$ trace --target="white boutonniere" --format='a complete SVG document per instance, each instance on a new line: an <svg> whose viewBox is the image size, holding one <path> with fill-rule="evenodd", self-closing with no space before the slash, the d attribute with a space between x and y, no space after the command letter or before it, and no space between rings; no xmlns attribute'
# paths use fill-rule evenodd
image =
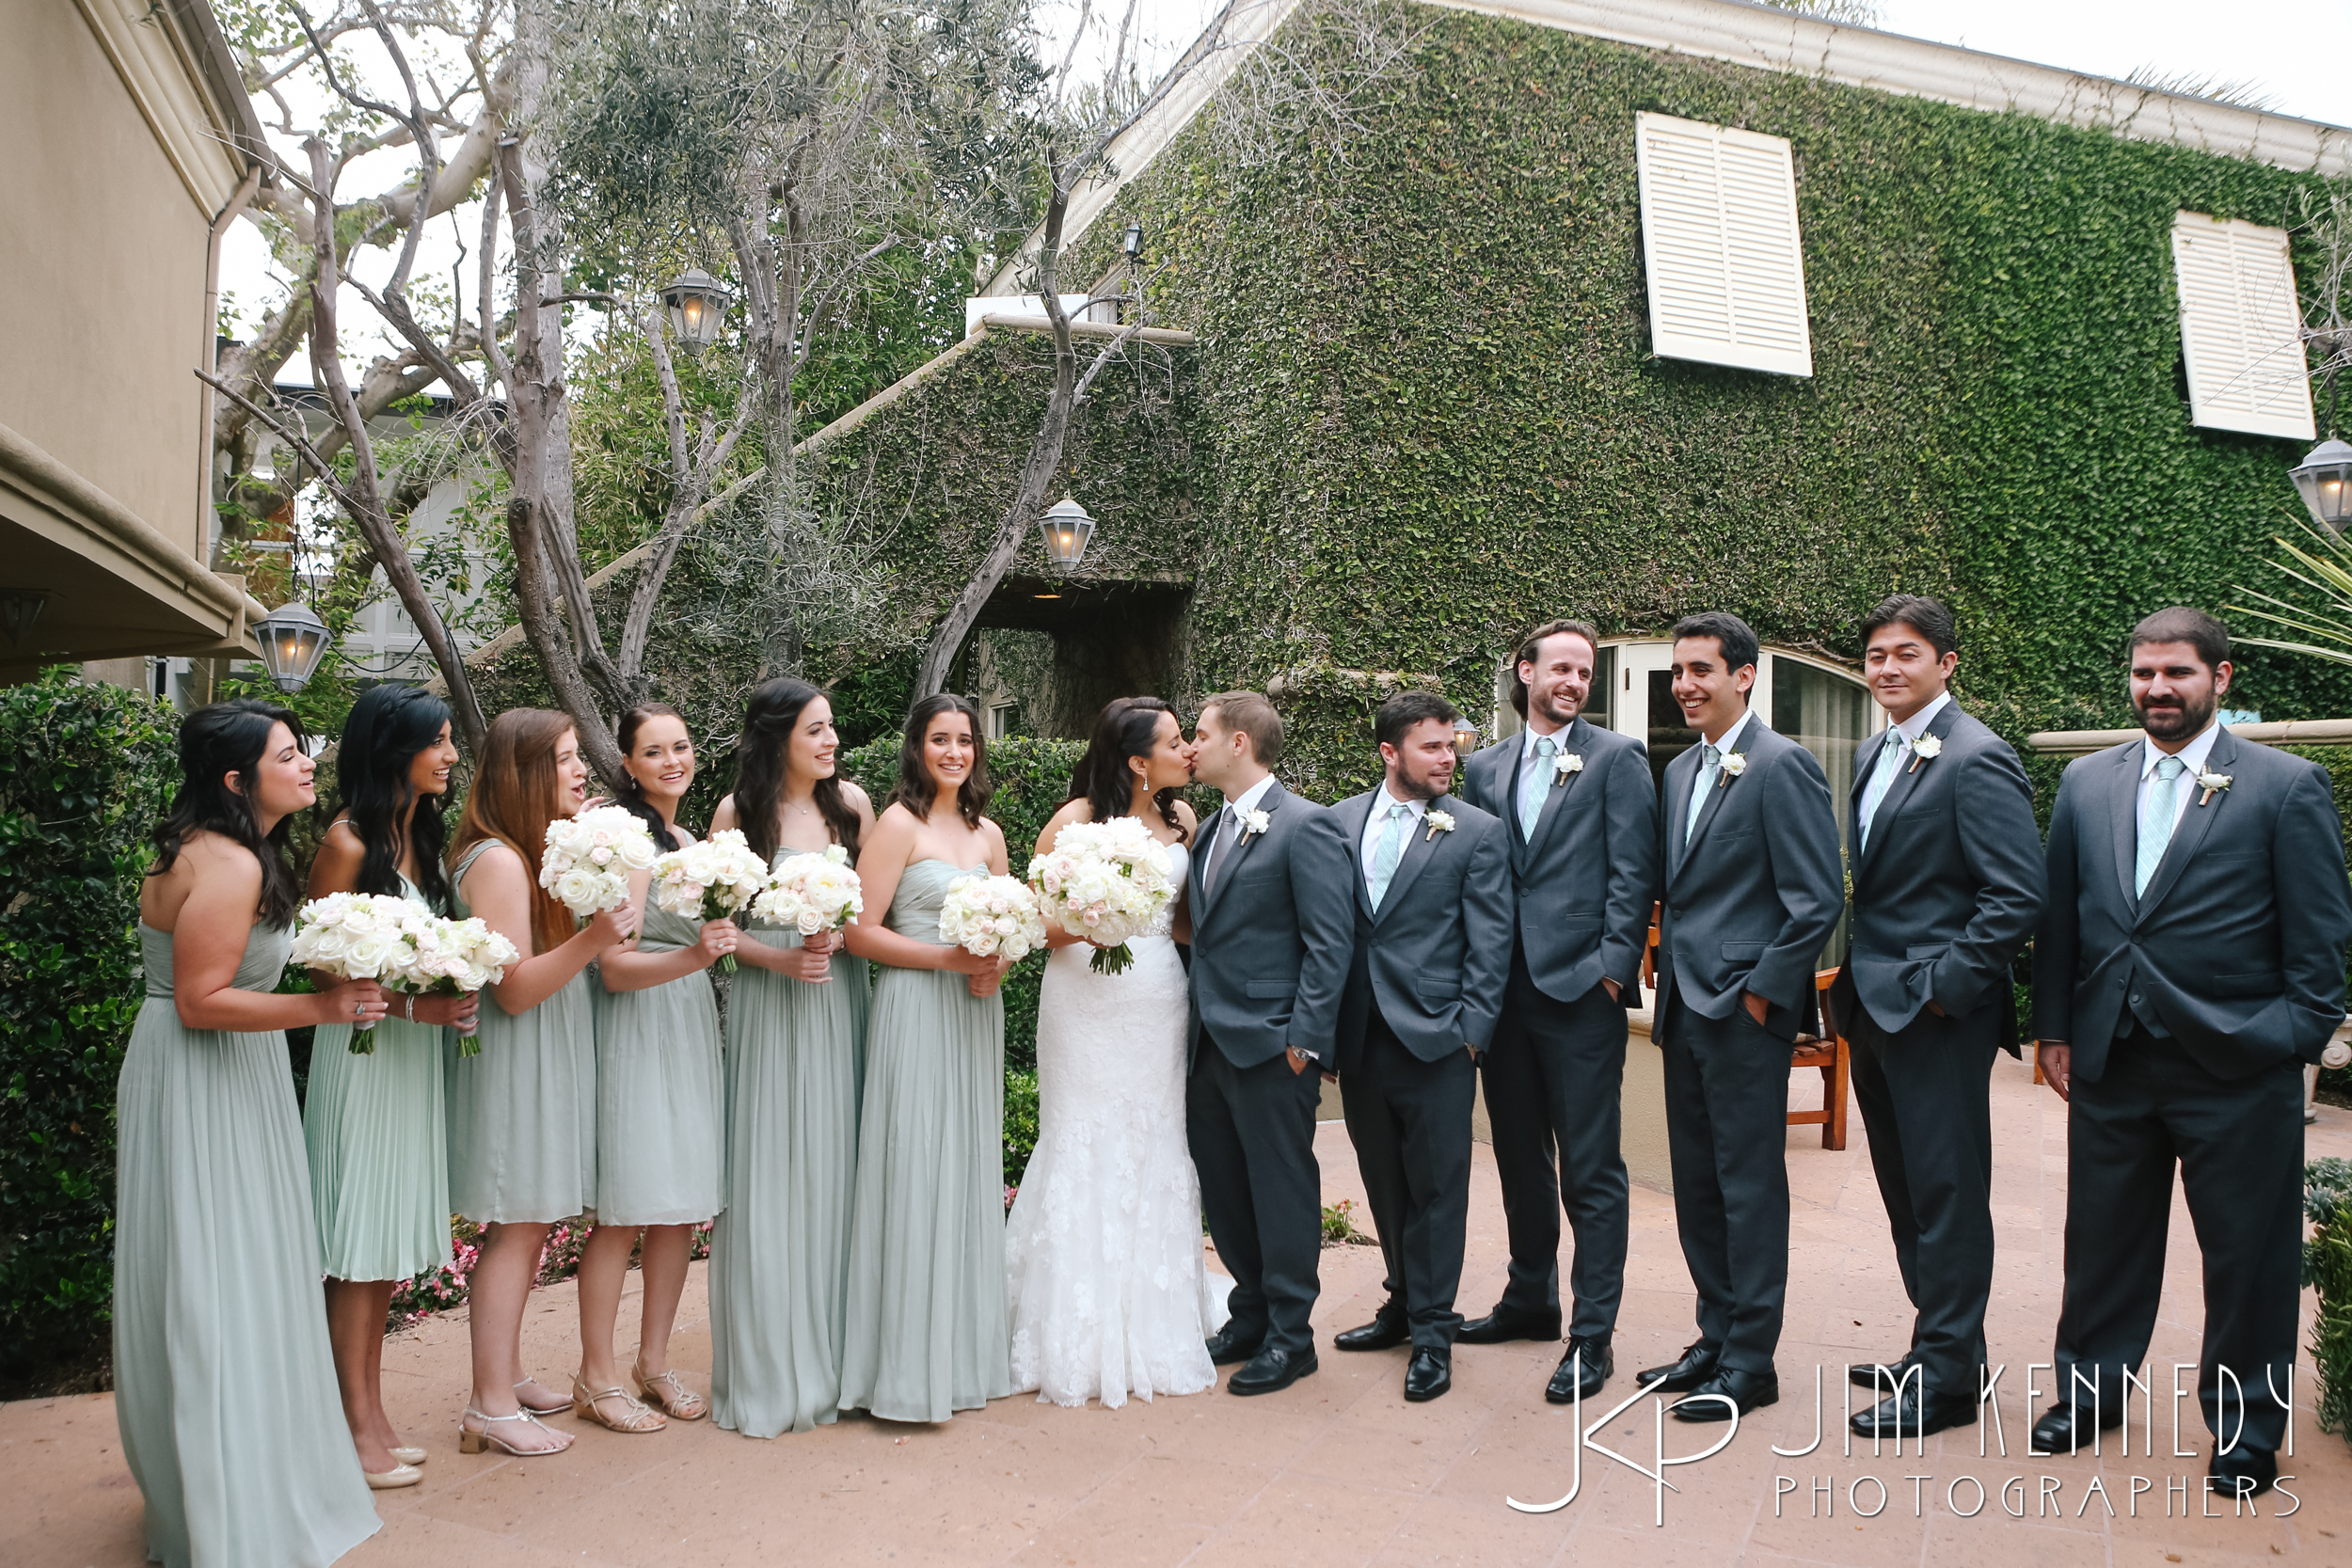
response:
<svg viewBox="0 0 2352 1568"><path fill-rule="evenodd" d="M1242 831L1238 843L1245 843L1252 837L1263 835L1268 830L1270 818L1268 812L1263 809L1249 809L1240 813Z"/></svg>
<svg viewBox="0 0 2352 1568"><path fill-rule="evenodd" d="M1915 772L1921 762L1933 760L1940 755L1942 745L1941 737L1931 735L1923 735L1912 746L1914 754L1912 763L1905 772Z"/></svg>
<svg viewBox="0 0 2352 1568"><path fill-rule="evenodd" d="M1454 816L1441 810L1430 810L1425 816L1426 828L1425 842L1434 840L1437 833L1454 832L1456 826Z"/></svg>
<svg viewBox="0 0 2352 1568"><path fill-rule="evenodd" d="M2201 807L2206 805L2217 793L2226 792L2233 782L2232 776L2202 768L2198 774L2197 782L2202 791L2197 803Z"/></svg>
<svg viewBox="0 0 2352 1568"><path fill-rule="evenodd" d="M1727 787L1730 782L1743 773L1747 765L1747 755L1743 753L1726 753L1719 760L1720 776L1718 788Z"/></svg>
<svg viewBox="0 0 2352 1568"><path fill-rule="evenodd" d="M1581 753L1564 753L1556 759L1555 783L1565 783L1568 777L1583 770L1583 762Z"/></svg>

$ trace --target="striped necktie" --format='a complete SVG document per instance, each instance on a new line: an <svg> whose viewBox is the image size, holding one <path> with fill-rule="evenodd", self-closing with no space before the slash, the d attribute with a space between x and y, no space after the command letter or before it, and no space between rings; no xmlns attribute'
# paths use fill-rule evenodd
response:
<svg viewBox="0 0 2352 1568"><path fill-rule="evenodd" d="M1723 753L1715 745L1708 744L1703 746L1702 765L1693 783L1686 822L1685 842L1687 847L1707 800L1708 791L1716 786Z"/></svg>
<svg viewBox="0 0 2352 1568"><path fill-rule="evenodd" d="M2139 819L2135 871L2135 896L2143 895L2163 857L2178 818L2178 779L2185 768L2182 759L2169 755L2156 763L2154 781L2150 784Z"/></svg>
<svg viewBox="0 0 2352 1568"><path fill-rule="evenodd" d="M1866 851L1875 816L1899 771L1902 759L1913 749L1909 737L1899 728L1890 728L1873 771L1866 787L1860 812L1860 847Z"/></svg>
<svg viewBox="0 0 2352 1568"><path fill-rule="evenodd" d="M1391 802L1388 810L1386 822L1375 847L1369 895L1373 909L1376 911L1391 883L1400 860L1405 829L1404 822L1410 809L1403 803Z"/></svg>
<svg viewBox="0 0 2352 1568"><path fill-rule="evenodd" d="M1532 841L1542 809L1548 799L1555 772L1553 761L1559 748L1552 736L1542 736L1535 741L1534 755L1522 777L1518 814L1524 840Z"/></svg>

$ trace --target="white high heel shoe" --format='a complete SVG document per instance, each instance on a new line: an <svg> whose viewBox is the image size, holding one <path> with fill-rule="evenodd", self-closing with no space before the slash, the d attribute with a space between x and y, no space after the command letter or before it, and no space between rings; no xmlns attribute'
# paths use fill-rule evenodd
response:
<svg viewBox="0 0 2352 1568"><path fill-rule="evenodd" d="M419 1484L423 1477L421 1471L413 1465L403 1463L387 1472L363 1472L370 1489L378 1491L401 1489Z"/></svg>

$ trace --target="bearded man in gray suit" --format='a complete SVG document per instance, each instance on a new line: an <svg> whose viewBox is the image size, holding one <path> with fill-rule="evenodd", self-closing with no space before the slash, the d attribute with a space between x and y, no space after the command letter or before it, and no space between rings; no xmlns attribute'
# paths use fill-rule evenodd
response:
<svg viewBox="0 0 2352 1568"><path fill-rule="evenodd" d="M2070 764L2056 800L2047 849L2049 899L2035 943L2035 1025L2044 1080L2068 1103L2069 1180L2063 1301L2054 1356L2061 1401L2034 1426L2030 1451L2067 1452L2123 1420L2124 1380L2145 1356L2160 1298L2176 1162L2203 1257L2204 1329L2198 1392L2217 1445L2208 1471L2220 1491L2250 1498L2275 1483L2296 1351L2302 1230L2302 1064L2315 1062L2344 1011L2344 955L2352 922L2341 829L2327 772L2303 758L2232 737L2216 718L2233 673L2225 627L2206 612L2175 606L2143 619L2128 641L2129 688L2144 736ZM2163 1377L2151 1375L2139 1401L2169 1399Z"/></svg>
<svg viewBox="0 0 2352 1568"><path fill-rule="evenodd" d="M1476 1059L1492 1036L1510 960L1512 896L1503 823L1449 794L1457 764L1454 705L1433 691L1405 691L1383 702L1375 717L1385 783L1332 808L1350 842L1359 846L1355 950L1336 1042L1344 1113L1387 1268L1387 1299L1373 1323L1336 1336L1337 1348L1365 1352L1412 1342L1403 1394L1409 1402L1437 1399L1450 1388L1451 1347L1461 1320L1454 1308L1465 1253Z"/></svg>
<svg viewBox="0 0 2352 1568"><path fill-rule="evenodd" d="M1514 938L1493 1044L1480 1064L1508 1231L1511 1262L1502 1297L1486 1316L1462 1325L1459 1343L1558 1338L1562 1328L1559 1250L1564 1208L1573 1233L1573 1317L1562 1358L1545 1391L1553 1403L1595 1396L1613 1370L1613 1337L1622 1294L1629 1237L1629 1186L1621 1150L1621 1087L1628 1037L1627 1009L1640 1005L1639 976L1657 888L1658 796L1643 744L1581 718L1594 681L1598 633L1584 623L1557 619L1534 628L1519 647L1512 702L1526 721L1525 732L1477 752L1463 768L1462 798L1503 819L1516 896Z"/></svg>
<svg viewBox="0 0 2352 1568"><path fill-rule="evenodd" d="M1838 837L1825 774L1810 752L1770 728L1746 706L1760 651L1754 632L1738 616L1711 611L1688 617L1674 627L1672 692L1687 721L1704 738L1668 764L1661 817L1663 884L1655 1026L1662 1053L1677 1230L1698 1296L1698 1338L1672 1364L1641 1371L1641 1383L1689 1396L1673 1407L1677 1419L1713 1422L1777 1402L1774 1356L1785 1308L1789 1226L1785 1117L1793 1037L1813 1003L1816 962L1844 906Z"/></svg>
<svg viewBox="0 0 2352 1568"><path fill-rule="evenodd" d="M1187 879L1192 947L1186 1101L1187 1133L1212 1240L1234 1281L1226 1326L1207 1343L1214 1363L1248 1362L1227 1383L1235 1395L1275 1392L1317 1370L1309 1316L1319 1291L1320 1187L1313 1141L1322 1071L1336 1068L1333 1037L1356 935L1352 857L1336 817L1325 807L1287 792L1268 770L1280 757L1282 724L1270 701L1252 691L1209 697L1200 713L1189 761L1196 779L1220 790L1228 802L1202 830Z"/></svg>
<svg viewBox="0 0 2352 1568"><path fill-rule="evenodd" d="M1850 1423L1863 1436L1920 1435L1976 1421L1994 1259L1989 1072L1998 1049L2017 1053L2010 964L2031 933L2042 904L2046 877L2029 783L2012 749L1954 704L1947 688L1959 657L1952 614L1933 598L1894 595L1864 621L1865 675L1890 725L1859 757L1851 792L1851 946L1831 994L1835 1017L1851 1044L1851 1075L1915 1324L1910 1350L1891 1367L1853 1366L1851 1379L1887 1396Z"/></svg>

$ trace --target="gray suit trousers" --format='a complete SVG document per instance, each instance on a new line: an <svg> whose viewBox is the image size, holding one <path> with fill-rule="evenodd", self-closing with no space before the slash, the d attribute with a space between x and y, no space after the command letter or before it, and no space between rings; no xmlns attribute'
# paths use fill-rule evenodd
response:
<svg viewBox="0 0 2352 1568"><path fill-rule="evenodd" d="M1785 1311L1790 1218L1786 1150L1790 1044L1755 1022L1743 1006L1718 1021L1683 1007L1677 996L1671 1000L1661 1031L1670 1156L1678 1235L1698 1296L1697 1323L1701 1342L1716 1348L1724 1368L1772 1374Z"/></svg>
<svg viewBox="0 0 2352 1568"><path fill-rule="evenodd" d="M1283 1055L1246 1068L1237 1068L1203 1029L1186 1089L1186 1134L1200 1182L1204 1214L1220 1260L1236 1282L1229 1299L1230 1333L1239 1342L1254 1340L1298 1354L1313 1348L1310 1317L1319 1291L1319 1259L1322 1234L1319 1167L1313 1147L1321 1079L1314 1068L1295 1073Z"/></svg>
<svg viewBox="0 0 2352 1568"><path fill-rule="evenodd" d="M1621 1152L1621 1089L1628 1037L1627 1011L1597 984L1575 1002L1559 1003L1536 989L1522 957L1517 955L1491 1047L1481 1065L1510 1244L1509 1279L1498 1308L1549 1319L1561 1315L1559 1251L1564 1208L1575 1243L1570 1276L1575 1305L1568 1333L1606 1340L1613 1336L1622 1294L1629 1241L1629 1186Z"/></svg>
<svg viewBox="0 0 2352 1568"><path fill-rule="evenodd" d="M1434 1062L1423 1062L1400 1041L1375 1006L1359 1063L1342 1076L1343 1112L1387 1269L1388 1310L1403 1310L1416 1348L1445 1351L1463 1322L1454 1307L1465 1256L1476 1070L1468 1052L1458 1050Z"/></svg>
<svg viewBox="0 0 2352 1568"><path fill-rule="evenodd" d="M2069 1108L2069 1186L2064 1296L2054 1353L2059 1400L2070 1397L2075 1372L2097 1383L2103 1413L2120 1408L2122 1372L2145 1360L2162 1290L2176 1159L2201 1256L2205 1314L2199 1388L2209 1429L2262 1449L2282 1446L2286 1414L2268 1390L2287 1395L2297 1346L2302 1229L2302 1078L2300 1062L2289 1057L2239 1079L2221 1080L2177 1041L2137 1031L2114 1042L2099 1080L2074 1079ZM2143 1372L2162 1417L2173 1373L2159 1364ZM2143 1396L2133 1390L2133 1420L2137 1424Z"/></svg>
<svg viewBox="0 0 2352 1568"><path fill-rule="evenodd" d="M1861 1111L1905 1290L1915 1309L1911 1352L1931 1390L1974 1396L1986 1352L1983 1324L1994 1272L1994 1240L1989 1204L1992 1160L1988 1082L2004 1009L1987 1005L1966 1019L1943 1018L1924 1009L1905 1027L1889 1036L1859 1006L1850 1024L1852 1086Z"/></svg>

